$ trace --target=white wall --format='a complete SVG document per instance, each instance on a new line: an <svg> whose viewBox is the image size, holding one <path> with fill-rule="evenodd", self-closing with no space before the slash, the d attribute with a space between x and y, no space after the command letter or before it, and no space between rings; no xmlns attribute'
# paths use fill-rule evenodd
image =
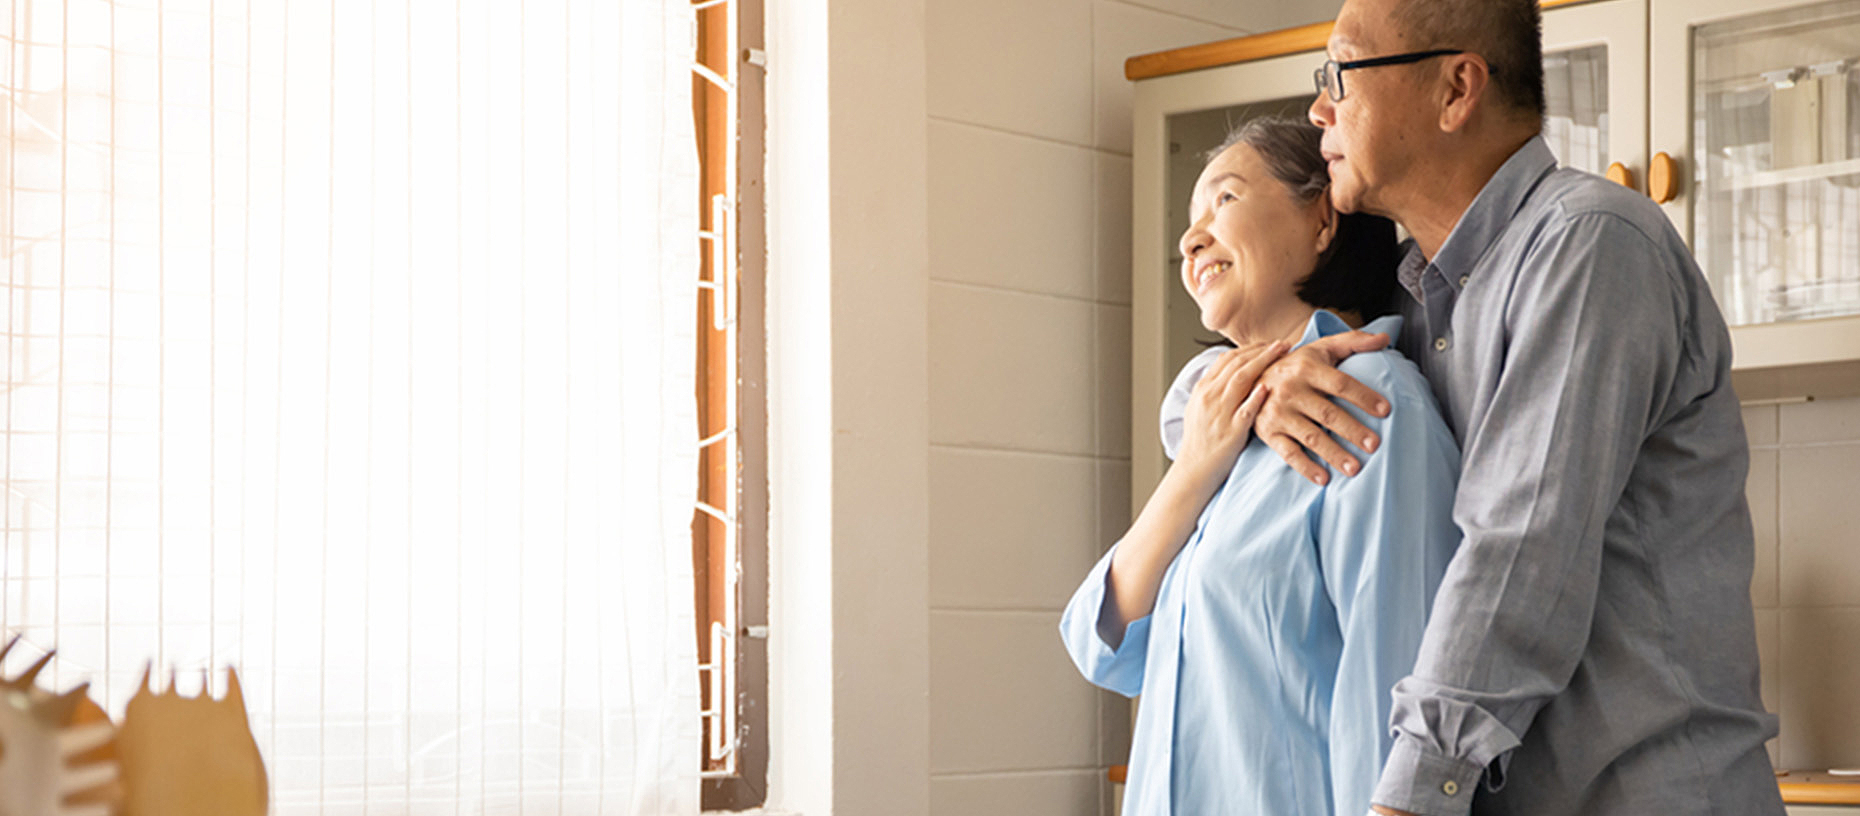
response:
<svg viewBox="0 0 1860 816"><path fill-rule="evenodd" d="M776 0L768 5L770 426L771 718L770 809L824 816L835 813L922 816L928 807L926 349L926 216L923 5L912 0Z"/></svg>

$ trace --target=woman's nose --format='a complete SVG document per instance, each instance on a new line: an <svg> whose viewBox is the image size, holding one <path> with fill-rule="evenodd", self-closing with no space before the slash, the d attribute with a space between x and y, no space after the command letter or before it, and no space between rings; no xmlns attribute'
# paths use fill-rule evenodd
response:
<svg viewBox="0 0 1860 816"><path fill-rule="evenodd" d="M1184 258L1192 260L1206 245L1205 234L1198 223L1188 229L1179 240L1178 248Z"/></svg>
<svg viewBox="0 0 1860 816"><path fill-rule="evenodd" d="M1209 238L1205 228L1208 215L1204 215L1192 221L1179 240L1178 249L1184 258L1191 259L1200 251L1206 248Z"/></svg>

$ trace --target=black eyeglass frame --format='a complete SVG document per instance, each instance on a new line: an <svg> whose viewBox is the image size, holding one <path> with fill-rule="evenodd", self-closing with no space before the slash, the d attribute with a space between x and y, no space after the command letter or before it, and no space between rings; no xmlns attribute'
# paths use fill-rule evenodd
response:
<svg viewBox="0 0 1860 816"><path fill-rule="evenodd" d="M1342 82L1342 72L1352 69L1414 63L1429 58L1467 53L1460 49L1437 49L1347 61L1326 60L1324 64L1314 71L1314 85L1320 95L1328 94L1332 102L1341 102L1345 95Z"/></svg>

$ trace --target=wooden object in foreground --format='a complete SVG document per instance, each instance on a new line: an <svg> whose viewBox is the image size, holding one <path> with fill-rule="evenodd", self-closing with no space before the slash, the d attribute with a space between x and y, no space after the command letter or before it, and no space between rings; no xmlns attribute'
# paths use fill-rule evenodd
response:
<svg viewBox="0 0 1860 816"><path fill-rule="evenodd" d="M86 702L87 683L64 694L54 694L36 686L35 679L53 657L49 651L17 678L0 677L0 814L7 816L105 816L112 811L117 790L111 786L118 774L117 765L92 754L109 742L113 730L106 719L77 721ZM21 639L16 636L0 649L0 659L5 657Z"/></svg>
<svg viewBox="0 0 1860 816"><path fill-rule="evenodd" d="M117 740L126 791L123 816L263 816L267 813L268 787L263 763L250 730L239 682L233 670L228 668L226 698L216 701L204 690L199 698L183 698L172 691L158 695L151 690L147 670L140 689L128 704Z"/></svg>

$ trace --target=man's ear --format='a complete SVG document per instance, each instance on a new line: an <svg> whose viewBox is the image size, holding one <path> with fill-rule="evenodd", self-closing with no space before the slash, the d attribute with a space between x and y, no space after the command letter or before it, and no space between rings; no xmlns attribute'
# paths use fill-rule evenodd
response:
<svg viewBox="0 0 1860 816"><path fill-rule="evenodd" d="M1484 102L1484 95L1490 83L1490 71L1483 58L1474 54L1460 54L1448 57L1445 61L1443 81L1441 88L1441 110L1438 125L1444 133L1460 132Z"/></svg>

